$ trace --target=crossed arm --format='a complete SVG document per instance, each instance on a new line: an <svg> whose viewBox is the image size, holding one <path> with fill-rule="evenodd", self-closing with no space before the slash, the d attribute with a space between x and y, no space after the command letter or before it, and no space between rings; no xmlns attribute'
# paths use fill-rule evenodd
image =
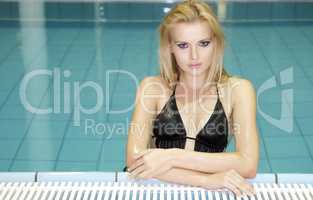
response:
<svg viewBox="0 0 313 200"><path fill-rule="evenodd" d="M234 131L236 150L235 152L215 153L204 153L191 151L180 149L147 149L147 141L152 137L144 132L149 132L151 127L147 126L142 129L143 134L139 136L130 130L128 139L127 156L127 165L129 169L133 174L144 177L157 178L165 181L184 184L190 184L198 186L203 186L217 173L224 172L230 170L234 170L244 178L252 178L256 175L259 155L259 149L258 132L256 124L256 100L254 88L250 82L246 80L241 80L233 89L232 95L234 100L232 114L232 124L236 125ZM133 122L138 123L143 123L142 116L145 118L154 117L152 114L147 114L140 105L140 102L136 105L133 117ZM143 86L151 80L144 80L137 93L138 99L143 95ZM148 104L145 106L153 106Z"/></svg>

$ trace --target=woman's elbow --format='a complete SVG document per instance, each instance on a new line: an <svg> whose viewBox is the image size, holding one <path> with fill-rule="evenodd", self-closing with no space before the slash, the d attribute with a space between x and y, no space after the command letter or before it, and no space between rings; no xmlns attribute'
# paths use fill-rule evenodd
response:
<svg viewBox="0 0 313 200"><path fill-rule="evenodd" d="M247 172L245 174L245 178L251 179L255 178L257 174L257 170L255 169L251 169L247 170Z"/></svg>
<svg viewBox="0 0 313 200"><path fill-rule="evenodd" d="M244 178L252 179L256 177L257 173L257 166L256 164L252 164L250 165L246 165L246 168L245 166L243 174Z"/></svg>

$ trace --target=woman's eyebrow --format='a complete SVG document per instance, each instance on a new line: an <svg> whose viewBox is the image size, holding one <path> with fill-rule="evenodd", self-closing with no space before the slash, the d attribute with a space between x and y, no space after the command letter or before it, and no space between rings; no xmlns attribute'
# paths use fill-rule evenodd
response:
<svg viewBox="0 0 313 200"><path fill-rule="evenodd" d="M205 38L199 41L210 40L211 40L211 37L206 37L208 38Z"/></svg>
<svg viewBox="0 0 313 200"><path fill-rule="evenodd" d="M211 40L211 37L207 37L198 41L199 42L206 40ZM177 42L175 39L174 43L189 43L185 41L181 41L177 40Z"/></svg>

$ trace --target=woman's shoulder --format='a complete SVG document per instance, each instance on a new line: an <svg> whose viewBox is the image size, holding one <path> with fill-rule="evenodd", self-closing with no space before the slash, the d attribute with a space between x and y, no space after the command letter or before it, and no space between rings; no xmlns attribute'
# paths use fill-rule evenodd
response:
<svg viewBox="0 0 313 200"><path fill-rule="evenodd" d="M235 76L229 78L228 83L229 91L231 92L232 100L238 100L242 98L246 98L250 96L250 97L255 96L255 89L252 82L249 80L241 77Z"/></svg>
<svg viewBox="0 0 313 200"><path fill-rule="evenodd" d="M172 91L167 82L160 76L147 76L141 80L139 86L137 90L137 96L140 98L145 97L149 97L153 96L152 100L153 99L157 101L156 102L164 98L166 99L172 92Z"/></svg>
<svg viewBox="0 0 313 200"><path fill-rule="evenodd" d="M244 89L248 87L253 87L253 83L249 80L241 77L239 76L230 76L232 77L228 77L225 81L221 83L221 87L227 88L232 90L231 91Z"/></svg>
<svg viewBox="0 0 313 200"><path fill-rule="evenodd" d="M140 83L140 87L143 87L146 92L165 92L163 91L169 92L167 91L171 90L168 84L162 77L158 75L159 76L146 76Z"/></svg>

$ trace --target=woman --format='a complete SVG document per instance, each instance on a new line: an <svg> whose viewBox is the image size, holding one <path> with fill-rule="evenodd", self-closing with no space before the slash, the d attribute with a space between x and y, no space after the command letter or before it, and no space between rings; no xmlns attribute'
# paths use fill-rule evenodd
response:
<svg viewBox="0 0 313 200"><path fill-rule="evenodd" d="M254 191L252 186L244 179L256 177L258 163L259 149L258 133L256 123L256 102L255 91L250 81L229 75L223 68L224 40L223 33L214 13L206 3L194 0L189 0L178 4L166 15L160 27L160 76L148 77L141 82L137 90L135 106L131 124L129 128L127 150L127 170L133 178L152 178L175 183L193 185L210 189L221 188L227 188L239 195L248 194L252 195ZM224 152L231 136L235 138L236 152Z"/></svg>

